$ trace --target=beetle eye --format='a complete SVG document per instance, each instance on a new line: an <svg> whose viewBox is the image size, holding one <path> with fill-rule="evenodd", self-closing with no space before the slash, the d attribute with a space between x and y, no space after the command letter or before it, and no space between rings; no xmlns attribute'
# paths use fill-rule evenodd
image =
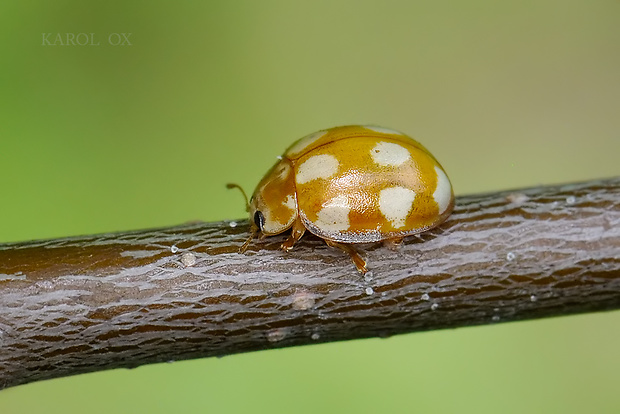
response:
<svg viewBox="0 0 620 414"><path fill-rule="evenodd" d="M259 211L256 211L254 215L254 222L259 229L260 230L262 231L264 226L265 219L263 214Z"/></svg>

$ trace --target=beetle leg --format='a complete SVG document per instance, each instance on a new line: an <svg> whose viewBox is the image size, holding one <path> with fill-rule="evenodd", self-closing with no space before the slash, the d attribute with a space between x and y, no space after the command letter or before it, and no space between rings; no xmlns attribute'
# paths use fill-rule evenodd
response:
<svg viewBox="0 0 620 414"><path fill-rule="evenodd" d="M250 235L239 249L239 253L243 254L246 251L253 239L259 231L258 230L255 226L251 226L250 231Z"/></svg>
<svg viewBox="0 0 620 414"><path fill-rule="evenodd" d="M329 246L338 248L349 254L358 271L362 274L366 274L368 272L368 268L366 266L366 262L361 256L357 250L350 244L346 244L325 240L326 244Z"/></svg>
<svg viewBox="0 0 620 414"><path fill-rule="evenodd" d="M295 221L292 226L291 234L287 240L281 244L281 249L285 251L290 251L293 247L296 242L300 240L304 233L305 233L306 229L302 223L300 218L298 217Z"/></svg>
<svg viewBox="0 0 620 414"><path fill-rule="evenodd" d="M404 238L402 237L396 237L398 238L387 239L383 241L384 246L393 251L398 251L402 246L402 245Z"/></svg>

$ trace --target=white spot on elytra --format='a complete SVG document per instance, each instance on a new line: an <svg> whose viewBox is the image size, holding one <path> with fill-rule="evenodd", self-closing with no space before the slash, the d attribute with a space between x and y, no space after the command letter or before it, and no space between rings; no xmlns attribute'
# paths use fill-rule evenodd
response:
<svg viewBox="0 0 620 414"><path fill-rule="evenodd" d="M536 302L537 300L537 296L535 295L531 295L530 297L530 301L532 302Z"/></svg>
<svg viewBox="0 0 620 414"><path fill-rule="evenodd" d="M443 170L437 166L435 166L435 170L437 177L437 183L436 188L433 194L433 197L438 206L439 215L440 214L444 213L450 204L452 198L452 194L450 182L447 176Z"/></svg>
<svg viewBox="0 0 620 414"><path fill-rule="evenodd" d="M316 341L320 339L320 334L318 333L314 333L311 335L311 339Z"/></svg>
<svg viewBox="0 0 620 414"><path fill-rule="evenodd" d="M176 245L172 245L170 248L170 251L173 253L177 253L179 250L177 246Z"/></svg>
<svg viewBox="0 0 620 414"><path fill-rule="evenodd" d="M506 260L511 261L513 261L516 257L516 255L512 252L508 252L506 256Z"/></svg>
<svg viewBox="0 0 620 414"><path fill-rule="evenodd" d="M335 197L324 203L321 210L317 214L317 220L316 225L323 230L328 231L341 231L349 229L349 216L350 209L347 197L343 195Z"/></svg>
<svg viewBox="0 0 620 414"><path fill-rule="evenodd" d="M377 126L375 126L367 125L363 127L372 131L380 133L387 134L403 135L401 132L393 130L388 128Z"/></svg>
<svg viewBox="0 0 620 414"><path fill-rule="evenodd" d="M286 155L290 156L294 156L300 153L307 148L324 136L328 132L327 130L323 130L311 134L306 136L302 138L296 142L290 147L286 153Z"/></svg>
<svg viewBox="0 0 620 414"><path fill-rule="evenodd" d="M431 306L431 310L434 311L438 309L439 305L437 303L433 303Z"/></svg>
<svg viewBox="0 0 620 414"><path fill-rule="evenodd" d="M233 228L237 227L237 222L235 221L231 221L229 224L230 227Z"/></svg>
<svg viewBox="0 0 620 414"><path fill-rule="evenodd" d="M365 290L366 295L371 295L375 292L374 291L371 287L367 287Z"/></svg>
<svg viewBox="0 0 620 414"><path fill-rule="evenodd" d="M421 297L422 300L426 301L430 300L430 296L426 293L424 293Z"/></svg>
<svg viewBox="0 0 620 414"><path fill-rule="evenodd" d="M380 141L369 151L372 157L374 162L382 166L393 166L395 167L401 165L411 158L409 151L401 145L389 142Z"/></svg>
<svg viewBox="0 0 620 414"><path fill-rule="evenodd" d="M320 178L326 179L337 173L339 164L338 160L334 156L327 154L322 154L320 155L316 155L309 158L298 167L295 177L297 183L302 184Z"/></svg>
<svg viewBox="0 0 620 414"><path fill-rule="evenodd" d="M380 190L379 199L379 208L384 217L391 223L394 228L399 228L405 226L405 221L411 210L416 194L413 190L402 187L391 187Z"/></svg>
<svg viewBox="0 0 620 414"><path fill-rule="evenodd" d="M576 202L576 197L572 196L570 196L566 198L566 203L570 205L577 203Z"/></svg>

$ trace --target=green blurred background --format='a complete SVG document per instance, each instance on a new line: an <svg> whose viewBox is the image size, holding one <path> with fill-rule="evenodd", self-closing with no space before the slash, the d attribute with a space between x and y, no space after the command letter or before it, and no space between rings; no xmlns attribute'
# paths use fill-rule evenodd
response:
<svg viewBox="0 0 620 414"><path fill-rule="evenodd" d="M463 1L207 1L203 2L3 0L0 4L0 162L1 197L0 242L167 226L197 219L211 221L245 216L240 194L225 190L224 183L236 182L251 190L282 150L294 140L316 130L340 124L378 124L403 131L419 139L444 165L458 194L609 177L620 174L620 2L611 0ZM504 413L620 413L620 312L613 312L311 346L97 373L21 386L0 392L0 413L123 413L262 412L331 413L417 412ZM42 34L53 44L57 35L92 33L96 46L48 45ZM113 33L127 33L131 44L111 45L121 39Z"/></svg>

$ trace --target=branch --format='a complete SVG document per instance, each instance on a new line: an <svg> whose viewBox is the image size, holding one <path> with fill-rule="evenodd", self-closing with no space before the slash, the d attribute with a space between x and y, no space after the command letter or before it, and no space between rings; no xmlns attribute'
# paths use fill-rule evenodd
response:
<svg viewBox="0 0 620 414"><path fill-rule="evenodd" d="M376 244L361 248L373 272L362 278L345 254L324 244L320 239L306 236L290 254L277 250L284 236L253 242L245 256L235 252L247 236L248 222L198 223L162 229L0 245L0 388L41 380L100 370L167 361L223 355L272 348L397 334L408 332L616 309L620 308L620 177L604 181L459 197L452 218L432 233L411 238L397 252Z"/></svg>

